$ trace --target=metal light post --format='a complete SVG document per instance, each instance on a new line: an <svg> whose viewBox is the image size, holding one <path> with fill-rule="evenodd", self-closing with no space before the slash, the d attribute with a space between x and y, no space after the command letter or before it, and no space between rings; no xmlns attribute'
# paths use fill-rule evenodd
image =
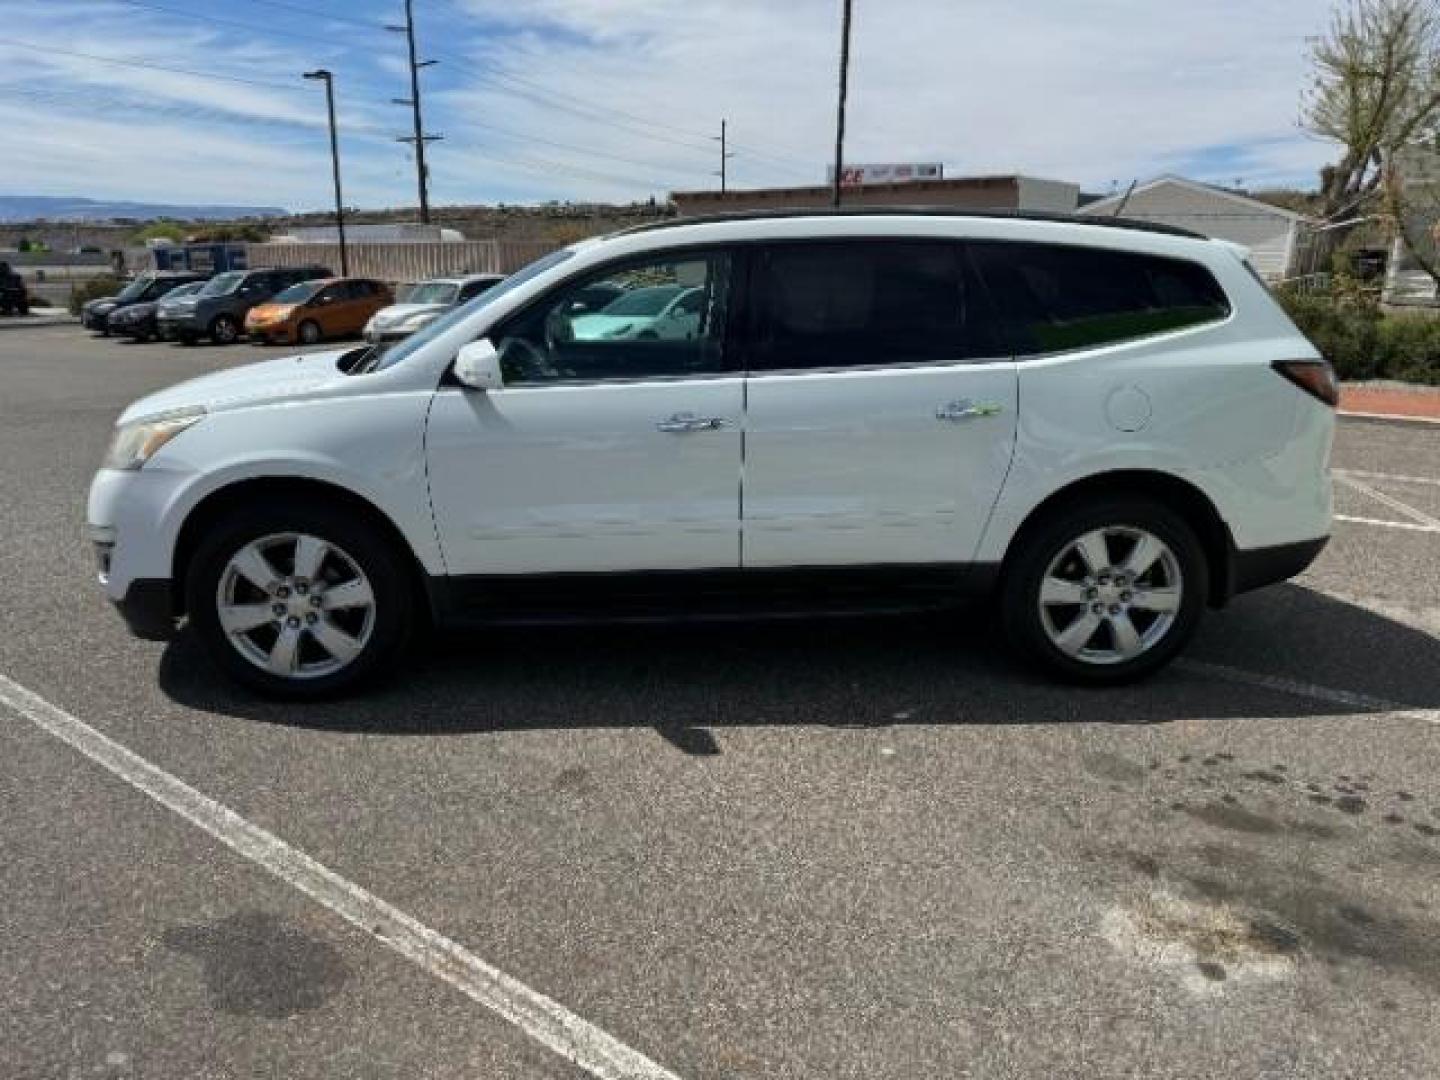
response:
<svg viewBox="0 0 1440 1080"><path fill-rule="evenodd" d="M335 198L335 207L340 255L341 276L348 276L348 255L345 230L339 154L333 86L333 73L326 69L319 69L302 74L305 80L324 81L326 93Z"/></svg>
<svg viewBox="0 0 1440 1080"><path fill-rule="evenodd" d="M834 171L832 197L832 205L838 208L841 204L843 153L851 29L851 16L852 0L843 0L842 29L840 60Z"/></svg>

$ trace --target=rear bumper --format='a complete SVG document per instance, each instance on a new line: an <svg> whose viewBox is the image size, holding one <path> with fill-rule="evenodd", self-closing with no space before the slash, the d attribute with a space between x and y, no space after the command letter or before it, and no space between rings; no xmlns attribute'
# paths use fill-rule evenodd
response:
<svg viewBox="0 0 1440 1080"><path fill-rule="evenodd" d="M130 583L123 597L112 601L132 634L145 640L160 641L170 640L177 628L172 583L163 579L136 579Z"/></svg>
<svg viewBox="0 0 1440 1080"><path fill-rule="evenodd" d="M1321 553L1329 542L1329 536L1323 536L1315 539L1246 550L1234 550L1231 561L1230 578L1226 594L1230 597L1294 577L1308 568Z"/></svg>

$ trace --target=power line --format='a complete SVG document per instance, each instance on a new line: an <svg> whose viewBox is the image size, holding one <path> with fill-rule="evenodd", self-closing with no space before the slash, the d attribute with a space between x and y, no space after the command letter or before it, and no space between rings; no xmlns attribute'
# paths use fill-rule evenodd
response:
<svg viewBox="0 0 1440 1080"><path fill-rule="evenodd" d="M11 38L0 37L0 45L9 45L55 55L72 57L111 65L158 71L198 78L293 92L300 88L290 84L250 79L238 76L199 71L139 60L125 60L59 48Z"/></svg>
<svg viewBox="0 0 1440 1080"><path fill-rule="evenodd" d="M318 35L297 33L284 29L264 27L240 20L220 17L199 12L169 7L141 0L111 0L114 2L167 15L221 26L236 27L255 33L267 34L288 39L321 43L334 48L337 44L336 40ZM375 29L379 25L357 24L366 25L366 29Z"/></svg>
<svg viewBox="0 0 1440 1080"><path fill-rule="evenodd" d="M383 24L350 16L341 15L279 0L246 0L246 2L305 16L309 18L320 18L374 30L383 29Z"/></svg>

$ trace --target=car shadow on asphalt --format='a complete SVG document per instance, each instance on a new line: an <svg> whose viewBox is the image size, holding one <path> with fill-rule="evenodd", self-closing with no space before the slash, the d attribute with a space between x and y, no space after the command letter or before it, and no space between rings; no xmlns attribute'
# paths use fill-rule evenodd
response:
<svg viewBox="0 0 1440 1080"><path fill-rule="evenodd" d="M418 643L394 678L342 700L300 705L258 698L226 682L206 661L192 633L182 633L165 649L159 681L168 696L186 707L263 722L369 734L437 735L561 728L651 727L684 753L704 756L719 751L710 729L746 725L884 726L902 724L998 725L1060 723L1149 724L1183 719L1321 716L1374 713L1379 707L1329 702L1178 665L1139 685L1099 690L1058 685L1019 666L1003 648L991 610L981 605L942 615L691 625L524 628L430 635ZM1211 613L1188 658L1263 675L1339 689L1419 708L1440 708L1440 639L1360 607L1290 583L1241 599L1225 611Z"/></svg>

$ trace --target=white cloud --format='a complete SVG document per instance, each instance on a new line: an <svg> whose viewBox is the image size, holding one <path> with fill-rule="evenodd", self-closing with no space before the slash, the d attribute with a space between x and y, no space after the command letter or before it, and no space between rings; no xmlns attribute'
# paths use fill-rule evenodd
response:
<svg viewBox="0 0 1440 1080"><path fill-rule="evenodd" d="M1216 0L1186 5L1148 0L856 0L847 157L851 160L942 160L949 174L1019 172L1077 181L1094 190L1172 170L1223 182L1308 183L1332 151L1296 130L1297 98L1306 76L1305 38L1321 30L1327 14L1319 0ZM556 197L620 199L714 185L718 150L709 139L726 116L738 155L730 164L733 185L820 183L832 154L840 0L455 0L420 9L422 49L443 63L426 73L427 128L447 137L430 151L434 201L520 201ZM48 45L39 52L0 43L0 102L5 129L5 189L175 200L328 205L328 173L320 88L298 83L300 71L322 64L336 70L348 201L372 206L413 202L414 170L392 138L409 125L388 98L406 93L398 36L343 26L308 28L323 40L291 40L258 9L236 3L195 9L255 24L255 34L157 16L103 0L16 5L0 35ZM65 56L58 49L220 73L269 85L222 82ZM377 2L347 6L348 16L381 20L394 14Z"/></svg>

